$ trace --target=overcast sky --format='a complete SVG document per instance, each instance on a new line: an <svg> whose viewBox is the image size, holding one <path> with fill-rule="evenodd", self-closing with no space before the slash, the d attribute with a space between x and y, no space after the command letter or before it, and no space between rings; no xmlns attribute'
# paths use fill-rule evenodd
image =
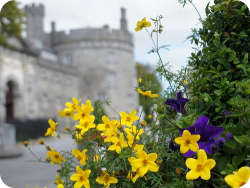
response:
<svg viewBox="0 0 250 188"><path fill-rule="evenodd" d="M185 41L187 37L191 34L191 28L197 28L201 26L199 22L199 17L196 11L191 4L188 4L183 8L181 4L176 0L95 0L19 0L23 5L35 3L37 5L41 2L45 7L44 27L46 32L50 32L51 28L51 21L56 21L56 30L64 30L68 32L71 29L75 29L88 27L95 28L100 28L107 23L111 29L119 29L121 15L120 8L122 7L126 9L126 15L128 26L128 30L134 35L134 57L135 61L147 64L148 63L154 66L158 60L156 54L146 54L151 49L152 43L148 35L144 30L137 32L134 31L137 21L138 21L145 17L149 20L159 15L163 16L162 24L164 27L159 39L161 45L169 45L169 51L163 50L161 51L161 55L164 62L170 62L173 71L178 70L187 63L187 60L193 50L189 40ZM210 0L193 0L193 2L201 14L202 18L205 18L205 7ZM1 4L5 3L1 0ZM213 0L211 2L212 5Z"/></svg>

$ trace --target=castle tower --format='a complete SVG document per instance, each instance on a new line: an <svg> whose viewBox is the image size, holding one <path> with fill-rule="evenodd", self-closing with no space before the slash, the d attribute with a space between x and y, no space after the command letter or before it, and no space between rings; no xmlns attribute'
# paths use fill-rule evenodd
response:
<svg viewBox="0 0 250 188"><path fill-rule="evenodd" d="M44 25L43 21L44 13L44 6L41 4L40 4L37 6L33 4L30 6L26 5L25 7L25 11L27 20L27 38L30 40L34 40L42 41L44 33Z"/></svg>
<svg viewBox="0 0 250 188"><path fill-rule="evenodd" d="M121 8L121 18L120 22L121 26L121 30L127 31L127 25L126 14L126 10L123 8Z"/></svg>

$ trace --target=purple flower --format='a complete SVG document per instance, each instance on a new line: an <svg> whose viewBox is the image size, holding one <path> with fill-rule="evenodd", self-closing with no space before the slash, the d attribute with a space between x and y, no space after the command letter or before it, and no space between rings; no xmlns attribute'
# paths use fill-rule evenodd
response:
<svg viewBox="0 0 250 188"><path fill-rule="evenodd" d="M186 114L187 113L184 107L185 105L189 100L190 99L182 98L182 94L183 93L179 92L177 94L177 99L167 99L165 103L166 104L172 107L178 112L184 114Z"/></svg>
<svg viewBox="0 0 250 188"><path fill-rule="evenodd" d="M215 143L215 142L214 138L220 135L223 131L223 127L217 127L212 125L208 125L209 121L209 118L205 116L200 116L196 121L193 126L183 129L180 132L181 136L184 130L188 130L192 135L195 134L199 134L201 138L200 139L198 142L199 148L200 149L204 149L208 154L212 154L212 149ZM188 157L192 156L195 152L194 152L190 150L186 153L185 152L185 156Z"/></svg>
<svg viewBox="0 0 250 188"><path fill-rule="evenodd" d="M220 150L224 145L225 141L226 140L222 137L217 137L219 138L215 141L215 145L217 145Z"/></svg>
<svg viewBox="0 0 250 188"><path fill-rule="evenodd" d="M222 115L227 116L231 115L232 112L228 111L229 110L224 109L222 113Z"/></svg>
<svg viewBox="0 0 250 188"><path fill-rule="evenodd" d="M227 132L226 136L225 134L226 138L226 142L227 142L233 137L231 133Z"/></svg>
<svg viewBox="0 0 250 188"><path fill-rule="evenodd" d="M171 151L178 151L180 148L180 146L176 146L172 140L171 140L169 144L169 148L170 152L167 153L171 153Z"/></svg>

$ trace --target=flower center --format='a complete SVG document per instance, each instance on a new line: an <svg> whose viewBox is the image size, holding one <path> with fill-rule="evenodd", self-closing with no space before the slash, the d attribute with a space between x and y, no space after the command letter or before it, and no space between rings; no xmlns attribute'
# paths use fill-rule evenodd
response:
<svg viewBox="0 0 250 188"><path fill-rule="evenodd" d="M197 164L197 171L199 171L203 170L203 165L199 164L198 166Z"/></svg>
<svg viewBox="0 0 250 188"><path fill-rule="evenodd" d="M246 182L242 182L239 187L241 187L246 184Z"/></svg>
<svg viewBox="0 0 250 188"><path fill-rule="evenodd" d="M82 118L86 117L85 116L85 113L82 113Z"/></svg>
<svg viewBox="0 0 250 188"><path fill-rule="evenodd" d="M83 158L81 156L77 156L77 159L80 160Z"/></svg>
<svg viewBox="0 0 250 188"><path fill-rule="evenodd" d="M127 121L131 121L131 118L129 117L126 118Z"/></svg>
<svg viewBox="0 0 250 188"><path fill-rule="evenodd" d="M105 176L104 180L106 181L104 182L108 182L109 180L109 176Z"/></svg>
<svg viewBox="0 0 250 188"><path fill-rule="evenodd" d="M117 146L121 146L121 142L117 142Z"/></svg>
<svg viewBox="0 0 250 188"><path fill-rule="evenodd" d="M186 144L188 145L192 142L190 140L186 140Z"/></svg>
<svg viewBox="0 0 250 188"><path fill-rule="evenodd" d="M57 154L56 153L54 157L57 159L59 159L59 155Z"/></svg>
<svg viewBox="0 0 250 188"><path fill-rule="evenodd" d="M110 128L110 125L108 124L105 125L106 128Z"/></svg>
<svg viewBox="0 0 250 188"><path fill-rule="evenodd" d="M85 128L89 127L88 126L88 122L85 122L84 125Z"/></svg>
<svg viewBox="0 0 250 188"><path fill-rule="evenodd" d="M84 181L84 176L80 176L79 178L81 182Z"/></svg>
<svg viewBox="0 0 250 188"><path fill-rule="evenodd" d="M143 165L146 166L147 166L148 162L145 158L143 161Z"/></svg>

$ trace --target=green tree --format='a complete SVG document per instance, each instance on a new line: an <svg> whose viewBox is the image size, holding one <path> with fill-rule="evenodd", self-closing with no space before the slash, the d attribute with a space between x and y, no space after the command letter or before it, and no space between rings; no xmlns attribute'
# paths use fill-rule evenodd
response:
<svg viewBox="0 0 250 188"><path fill-rule="evenodd" d="M18 6L19 3L14 0L7 2L2 8L0 14L0 44L5 45L7 45L7 38L10 37L16 37L20 38L22 37L21 34L23 30L23 25L25 24L24 19L25 14L22 9L21 10Z"/></svg>
<svg viewBox="0 0 250 188"><path fill-rule="evenodd" d="M140 64L142 63L137 63L137 68L138 78L142 78L142 82L138 84L144 89L147 90L151 90L153 94L158 94L160 93L162 88L160 83L156 75L156 73L155 75L150 67L151 66ZM145 100L145 96L141 95L139 97L139 103L144 109L146 120L147 121L151 121L148 119L148 115L150 115L152 108L151 100Z"/></svg>

